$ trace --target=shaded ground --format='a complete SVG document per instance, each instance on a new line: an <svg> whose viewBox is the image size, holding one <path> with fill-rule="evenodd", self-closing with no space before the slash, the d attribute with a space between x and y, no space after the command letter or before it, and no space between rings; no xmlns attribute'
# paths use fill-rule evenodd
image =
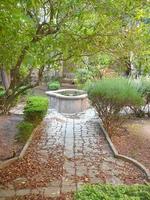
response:
<svg viewBox="0 0 150 200"><path fill-rule="evenodd" d="M32 199L31 196L41 196L34 199L49 199L53 197L59 197L58 200L65 199L71 199L71 197L64 197L64 194L76 191L85 183L102 183L123 184L144 183L145 180L144 175L139 169L132 164L118 159L115 159L107 143L103 134L100 130L100 124L93 110L89 110L81 115L75 116L65 116L61 115L56 112L51 110L50 112L41 126L37 131L29 148L23 160L17 161L6 168L0 171L0 197L3 197L3 200L18 199Z"/></svg>
<svg viewBox="0 0 150 200"><path fill-rule="evenodd" d="M121 132L121 129L120 132L118 134L113 136L112 139L112 140L119 152L119 153L130 156L131 157L141 162L146 167L150 170L150 119L135 119L127 121L124 127L125 127L125 131Z"/></svg>
<svg viewBox="0 0 150 200"><path fill-rule="evenodd" d="M11 116L0 116L0 161L3 160L10 158L14 156L14 154L18 155L20 151L23 147L23 145L21 144L16 143L15 136L17 132L17 125L22 119L22 117L14 115L9 115Z"/></svg>

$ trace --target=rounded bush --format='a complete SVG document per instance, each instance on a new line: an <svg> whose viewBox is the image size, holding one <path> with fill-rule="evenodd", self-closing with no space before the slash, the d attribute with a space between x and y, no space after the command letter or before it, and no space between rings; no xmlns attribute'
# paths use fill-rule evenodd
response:
<svg viewBox="0 0 150 200"><path fill-rule="evenodd" d="M119 119L119 112L126 106L140 106L143 102L143 100L141 96L135 88L128 80L129 79L121 78L113 78L109 79L103 79L90 84L86 87L87 92L92 105L94 106L103 122L104 125L107 130L111 127L112 127L114 121Z"/></svg>
<svg viewBox="0 0 150 200"><path fill-rule="evenodd" d="M128 79L120 78L113 78L109 79L103 79L90 84L87 89L88 95L92 102L97 98L100 100L98 101L104 103L112 104L115 108L116 104L118 108L122 108L124 106L135 105L139 105L142 103L142 99L136 89L129 83Z"/></svg>
<svg viewBox="0 0 150 200"><path fill-rule="evenodd" d="M33 96L29 97L26 103L26 105L24 109L24 117L26 121L32 122L36 124L37 124L42 120L46 113L48 108L48 99L46 97L36 96Z"/></svg>
<svg viewBox="0 0 150 200"><path fill-rule="evenodd" d="M59 81L52 81L54 82L49 82L48 85L48 89L51 90L56 90L60 89L61 86Z"/></svg>

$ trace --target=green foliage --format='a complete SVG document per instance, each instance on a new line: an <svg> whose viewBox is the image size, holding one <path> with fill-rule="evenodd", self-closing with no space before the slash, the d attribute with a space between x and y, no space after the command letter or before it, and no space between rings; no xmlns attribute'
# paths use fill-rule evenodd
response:
<svg viewBox="0 0 150 200"><path fill-rule="evenodd" d="M18 127L18 133L16 137L18 141L23 143L27 141L27 140L30 136L33 130L41 121L45 115L47 111L48 107L48 99L44 97L38 96L30 96L32 97L28 97L28 99L26 105L24 109L24 121L19 124Z"/></svg>
<svg viewBox="0 0 150 200"><path fill-rule="evenodd" d="M101 76L100 69L101 68L97 66L95 67L90 65L82 68L77 69L75 75L75 82L79 88L83 88L86 84L90 83L92 80L99 79Z"/></svg>
<svg viewBox="0 0 150 200"><path fill-rule="evenodd" d="M142 95L142 97L143 95L146 101L146 104L149 104L150 102L150 78L143 78L145 79L141 79L141 83L140 86L139 91Z"/></svg>
<svg viewBox="0 0 150 200"><path fill-rule="evenodd" d="M48 89L51 90L56 90L60 89L60 85L61 86L59 81L51 81L53 82L49 82L48 85Z"/></svg>
<svg viewBox="0 0 150 200"><path fill-rule="evenodd" d="M103 79L91 84L88 89L88 94L90 99L93 100L96 98L99 98L110 103L115 104L119 106L119 109L123 107L123 106L134 105L134 104L139 105L141 104L142 100L137 92L133 86L129 83L128 79L120 78L111 78L109 79Z"/></svg>
<svg viewBox="0 0 150 200"><path fill-rule="evenodd" d="M24 116L25 120L31 122L35 124L38 124L43 118L46 114L48 107L48 99L46 97L36 96L32 96L28 98L26 105L24 109Z"/></svg>
<svg viewBox="0 0 150 200"><path fill-rule="evenodd" d="M131 80L131 83L136 89L141 96L142 97L144 98L144 106L142 107L130 106L130 107L134 112L137 117L143 117L146 113L150 118L150 78L146 77L142 77L144 78L133 80ZM147 110L146 108L147 106Z"/></svg>
<svg viewBox="0 0 150 200"><path fill-rule="evenodd" d="M69 58L73 64L82 61L83 56L87 57L94 56L98 54L107 54L108 57L99 58L101 66L110 64L110 57L116 60L121 57L128 57L131 51L134 53L135 58L141 58L136 62L139 63L144 62L144 72L149 60L149 24L144 20L149 18L149 2L142 0L133 0L100 1L86 0L54 0L56 1L38 0L27 1L19 0L3 0L0 4L1 15L0 16L0 65L10 76L11 86L8 90L7 94L12 94L7 98L4 106L9 105L5 111L10 108L9 104L16 88L20 85L26 85L32 88L37 85L40 80L35 84L31 83L30 74L34 68L40 70L39 79L42 77L42 69L46 66L53 68L60 66L61 61L67 61ZM149 72L149 66L145 71ZM141 64L137 64L141 68L142 68Z"/></svg>
<svg viewBox="0 0 150 200"><path fill-rule="evenodd" d="M34 125L32 123L25 121L21 122L18 126L18 132L16 136L17 141L22 142L20 143L25 143L27 141L31 134L34 128Z"/></svg>
<svg viewBox="0 0 150 200"><path fill-rule="evenodd" d="M0 86L0 98L4 97L5 93L5 90L3 86Z"/></svg>
<svg viewBox="0 0 150 200"><path fill-rule="evenodd" d="M116 186L104 184L105 185L88 185L86 186L81 190L75 193L75 200L150 200L150 185L131 185L133 186L122 185Z"/></svg>
<svg viewBox="0 0 150 200"><path fill-rule="evenodd" d="M23 90L25 91L22 92L22 95L26 95L32 91L28 89L28 90L24 90L25 89L26 87L27 86L22 86L17 90L19 91Z"/></svg>
<svg viewBox="0 0 150 200"><path fill-rule="evenodd" d="M89 99L90 99L92 104L96 109L100 117L101 118L106 129L109 131L109 128L112 128L114 121L118 121L119 117L119 112L126 106L139 106L143 103L142 98L137 91L128 80L129 79L121 78L112 78L108 79L103 79L95 82L88 85L86 89L88 93Z"/></svg>
<svg viewBox="0 0 150 200"><path fill-rule="evenodd" d="M82 85L83 85L88 81L92 79L93 75L91 71L87 68L79 68L81 69L77 69L75 76L75 81L78 86L78 87L82 87Z"/></svg>

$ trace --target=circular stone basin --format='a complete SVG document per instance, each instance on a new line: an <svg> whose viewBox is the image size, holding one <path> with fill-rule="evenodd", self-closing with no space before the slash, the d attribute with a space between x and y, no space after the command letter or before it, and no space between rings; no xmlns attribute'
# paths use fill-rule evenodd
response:
<svg viewBox="0 0 150 200"><path fill-rule="evenodd" d="M58 112L63 113L76 113L81 112L89 108L89 103L88 98L86 92L82 90L72 89L60 89L62 90L51 91L47 91L46 93L50 98L50 107L57 110Z"/></svg>

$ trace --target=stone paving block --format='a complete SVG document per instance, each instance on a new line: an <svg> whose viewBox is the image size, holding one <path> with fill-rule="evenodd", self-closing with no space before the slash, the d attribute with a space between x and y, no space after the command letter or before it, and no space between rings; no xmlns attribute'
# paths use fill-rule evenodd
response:
<svg viewBox="0 0 150 200"><path fill-rule="evenodd" d="M14 197L15 195L15 190L4 190L0 189L0 198L5 197Z"/></svg>
<svg viewBox="0 0 150 200"><path fill-rule="evenodd" d="M92 177L91 179L90 177L90 182L92 182L92 184L103 184L103 182L100 178L96 177Z"/></svg>
<svg viewBox="0 0 150 200"><path fill-rule="evenodd" d="M70 184L72 185L63 185L62 187L62 191L61 189L62 193L72 192L75 192L77 189L76 185L74 184Z"/></svg>
<svg viewBox="0 0 150 200"><path fill-rule="evenodd" d="M67 159L75 158L74 157L74 152L69 148L65 148L64 155L66 158Z"/></svg>
<svg viewBox="0 0 150 200"><path fill-rule="evenodd" d="M47 116L45 124L45 135L41 138L41 142L38 144L37 157L41 155L42 159L40 162L45 162L48 158L49 155L54 153L61 154L63 162L61 168L63 172L60 180L56 180L48 183L47 187L36 188L31 190L31 191L27 189L23 190L16 190L16 196L24 196L30 193L33 194L40 194L46 197L56 197L63 193L74 191L78 188L82 187L86 182L93 183L101 183L105 182L115 184L121 184L125 182L122 180L121 175L126 173L126 176L128 176L128 171L124 172L125 162L115 159L109 146L105 138L100 129L99 121L89 112L87 116L86 112L79 115L79 119L69 119L70 116L63 115L53 111ZM6 196L7 197L11 197L15 196L15 191L11 189L7 190L0 186L0 200L4 200ZM27 181L22 179L17 180L16 178L16 182ZM78 116L74 115L72 118Z"/></svg>
<svg viewBox="0 0 150 200"><path fill-rule="evenodd" d="M58 187L47 187L44 192L44 196L47 197L56 197L60 195L60 188Z"/></svg>
<svg viewBox="0 0 150 200"><path fill-rule="evenodd" d="M48 187L60 187L61 184L61 180L56 180L54 181L53 181L48 184Z"/></svg>
<svg viewBox="0 0 150 200"><path fill-rule="evenodd" d="M16 196L24 196L30 194L31 190L29 189L21 189L16 191Z"/></svg>
<svg viewBox="0 0 150 200"><path fill-rule="evenodd" d="M38 188L32 189L30 193L33 194L42 194L43 195L46 189L46 187L41 187L43 188Z"/></svg>
<svg viewBox="0 0 150 200"><path fill-rule="evenodd" d="M83 176L87 174L87 167L85 165L81 164L77 166L76 169L77 176Z"/></svg>

